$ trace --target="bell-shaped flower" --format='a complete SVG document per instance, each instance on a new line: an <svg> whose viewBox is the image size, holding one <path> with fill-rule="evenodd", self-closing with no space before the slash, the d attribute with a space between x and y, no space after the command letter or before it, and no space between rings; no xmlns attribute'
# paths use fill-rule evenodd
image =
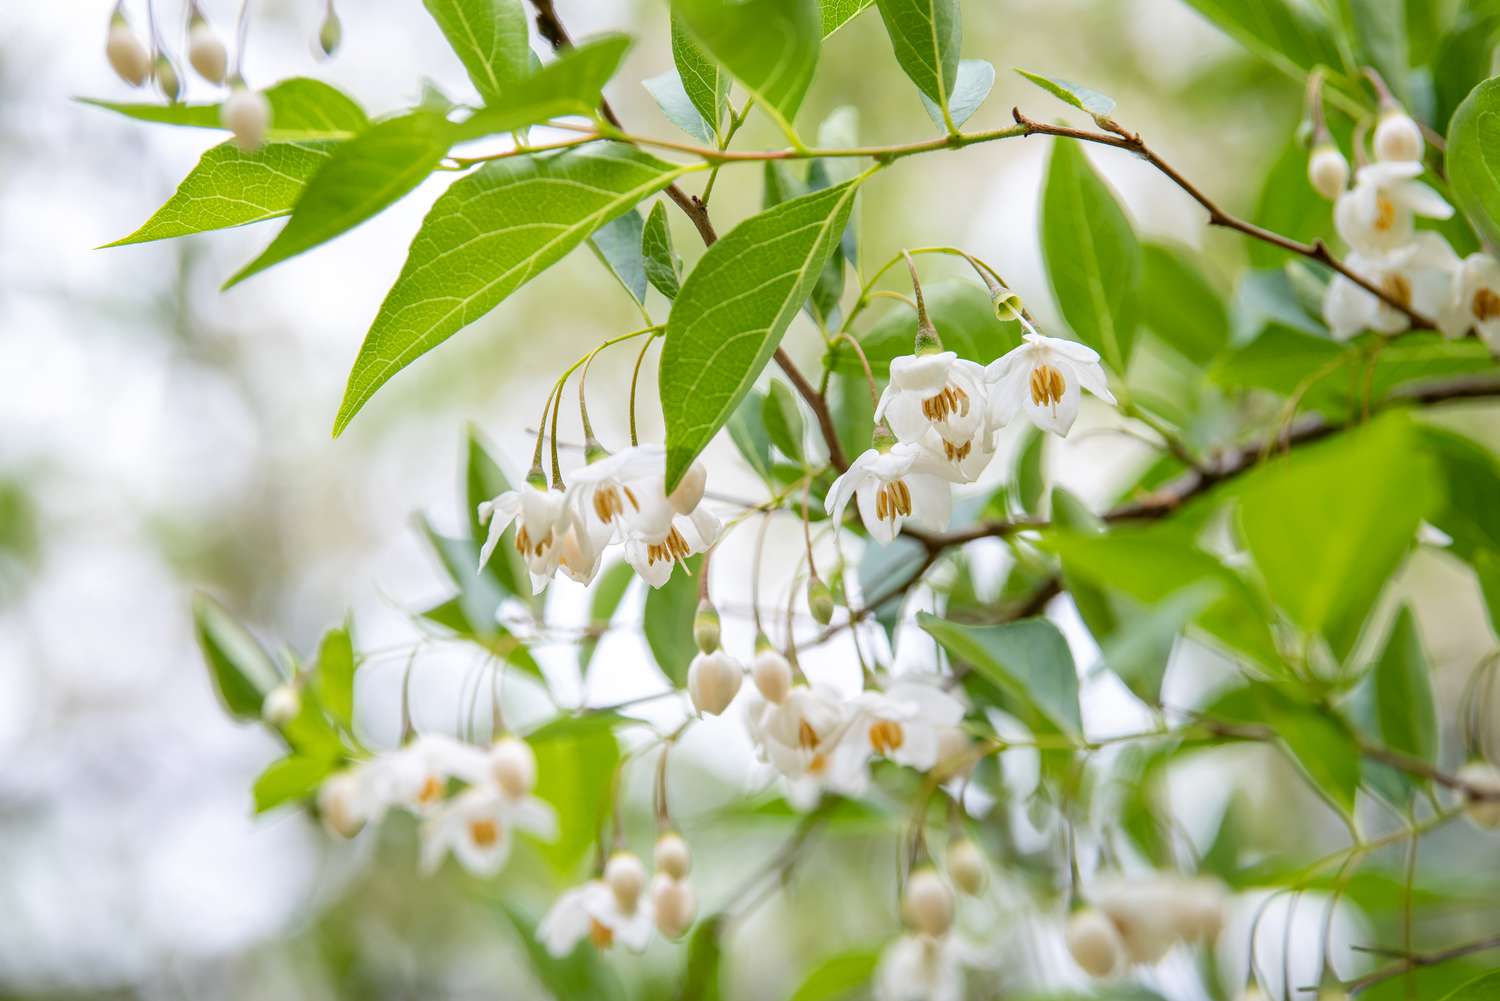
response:
<svg viewBox="0 0 1500 1001"><path fill-rule="evenodd" d="M422 825L421 867L428 872L435 871L446 853L451 852L464 868L475 875L492 876L502 868L508 856L514 831L525 831L547 840L555 839L557 830L556 815L549 805L533 796L511 797L496 785L486 782L471 786L432 811Z"/></svg>
<svg viewBox="0 0 1500 1001"><path fill-rule="evenodd" d="M1065 436L1075 421L1080 405L1082 388L1112 406L1117 402L1110 391L1098 352L1080 343L1042 335L1033 331L1024 334L1023 343L989 365L985 374L989 381L993 417L998 425L1006 425L1023 412L1039 429Z"/></svg>
<svg viewBox="0 0 1500 1001"><path fill-rule="evenodd" d="M480 568L486 565L506 529L514 522L516 526L515 546L530 571L534 592L543 590L558 570L562 555L562 540L574 523L565 501L565 493L528 483L516 490L511 490L479 505L478 518L481 524L489 523L488 534L480 554Z"/></svg>
<svg viewBox="0 0 1500 1001"><path fill-rule="evenodd" d="M1387 254L1370 255L1359 252L1351 253L1345 261L1349 268L1385 292L1394 300L1422 315L1437 316L1451 303L1459 263L1456 254L1438 233L1425 231L1416 234L1409 243ZM1389 334L1400 332L1411 324L1408 315L1341 275L1336 275L1328 286L1323 303L1323 317L1335 339L1346 340L1358 333L1368 330Z"/></svg>
<svg viewBox="0 0 1500 1001"><path fill-rule="evenodd" d="M1500 351L1500 263L1490 254L1481 252L1472 254L1463 260L1456 274L1448 301L1437 317L1440 329L1448 337L1462 337L1472 329L1476 331L1492 351Z"/></svg>
<svg viewBox="0 0 1500 1001"><path fill-rule="evenodd" d="M634 532L625 540L625 559L652 588L659 588L667 582L676 564L708 549L717 539L721 526L718 518L700 506L689 515L674 514L666 522L666 527L654 533L645 531Z"/></svg>
<svg viewBox="0 0 1500 1001"><path fill-rule="evenodd" d="M964 996L963 961L960 948L952 935L938 937L917 933L908 933L895 940L882 953L875 972L874 998L878 1001L960 1001Z"/></svg>
<svg viewBox="0 0 1500 1001"><path fill-rule="evenodd" d="M538 939L553 957L567 956L586 937L596 948L607 949L617 942L636 952L643 951L650 938L654 917L650 894L641 894L629 911L624 910L618 897L603 880L596 879L563 893L537 926Z"/></svg>
<svg viewBox="0 0 1500 1001"><path fill-rule="evenodd" d="M941 453L957 474L954 478L969 482L977 478L993 453L993 429L989 423L984 369L976 363L958 357L953 351L941 351L897 357L891 361L889 382L873 414L876 421L886 420L898 440L917 442L928 441L928 431L935 432Z"/></svg>
<svg viewBox="0 0 1500 1001"><path fill-rule="evenodd" d="M1413 235L1415 215L1444 220L1452 215L1453 209L1436 191L1416 179L1424 171L1421 162L1395 161L1373 163L1358 169L1353 187L1338 197L1335 208L1335 222L1338 233L1353 250L1366 254L1378 254L1391 251L1407 243Z"/></svg>
<svg viewBox="0 0 1500 1001"><path fill-rule="evenodd" d="M834 689L824 685L794 686L780 704L767 703L756 693L752 693L747 709L748 730L758 755L786 779L788 800L798 809L806 810L816 806L825 791L849 797L863 795L868 785L868 753L863 752L857 742L845 740L851 720L849 703Z"/></svg>
<svg viewBox="0 0 1500 1001"><path fill-rule="evenodd" d="M946 530L951 516L951 472L941 456L941 446L934 443L935 434L931 431L925 442L908 441L889 444L889 436L854 459L846 471L831 484L826 500L826 510L836 523L841 521L850 499L855 499L863 522L872 537L883 544L892 541L907 520L932 531Z"/></svg>
<svg viewBox="0 0 1500 1001"><path fill-rule="evenodd" d="M866 691L855 698L852 721L847 739L856 742L864 754L881 756L896 763L924 771L932 769L940 759L942 733L962 722L965 712L965 704L932 681L903 679L888 686L885 691Z"/></svg>

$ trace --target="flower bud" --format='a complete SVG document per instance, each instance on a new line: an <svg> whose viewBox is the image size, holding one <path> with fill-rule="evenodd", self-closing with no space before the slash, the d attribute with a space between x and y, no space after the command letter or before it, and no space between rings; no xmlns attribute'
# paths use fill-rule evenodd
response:
<svg viewBox="0 0 1500 1001"><path fill-rule="evenodd" d="M234 134L234 141L242 151L253 152L262 144L269 126L271 112L269 102L262 93L248 90L241 84L236 86L221 108L221 123Z"/></svg>
<svg viewBox="0 0 1500 1001"><path fill-rule="evenodd" d="M687 685L691 699L698 711L712 715L720 715L733 700L742 683L742 670L739 664L725 652L720 650L709 653L701 653L693 659L688 672Z"/></svg>
<svg viewBox="0 0 1500 1001"><path fill-rule="evenodd" d="M663 873L654 877L651 884L651 896L657 929L667 939L679 939L692 924L696 914L696 901L690 883Z"/></svg>
<svg viewBox="0 0 1500 1001"><path fill-rule="evenodd" d="M1185 940L1210 942L1216 939L1224 924L1227 903L1225 887L1215 879L1200 878L1184 881L1175 888L1172 909L1179 933Z"/></svg>
<svg viewBox="0 0 1500 1001"><path fill-rule="evenodd" d="M1382 113L1374 134L1373 144L1377 159L1383 161L1421 161L1424 150L1424 142L1420 126L1407 114L1398 108L1389 108Z"/></svg>
<svg viewBox="0 0 1500 1001"><path fill-rule="evenodd" d="M1066 930L1066 940L1069 951L1077 965L1093 978L1111 977L1125 966L1125 950L1120 934L1111 920L1098 910L1090 908L1077 911L1069 919Z"/></svg>
<svg viewBox="0 0 1500 1001"><path fill-rule="evenodd" d="M793 678L792 670L787 658L778 651L766 645L756 653L752 662L751 671L753 681L762 696L770 703L779 704L785 699L792 686Z"/></svg>
<svg viewBox="0 0 1500 1001"><path fill-rule="evenodd" d="M941 727L938 733L938 758L932 773L939 779L944 781L972 770L976 763L973 754L973 742L969 735L963 728L956 726Z"/></svg>
<svg viewBox="0 0 1500 1001"><path fill-rule="evenodd" d="M197 73L209 83L222 84L226 76L228 59L225 45L203 17L194 17L189 32L189 62Z"/></svg>
<svg viewBox="0 0 1500 1001"><path fill-rule="evenodd" d="M1457 773L1457 778L1469 787L1465 792L1465 812L1470 821L1480 827L1493 830L1500 829L1500 770L1484 761L1474 761L1463 766Z"/></svg>
<svg viewBox="0 0 1500 1001"><path fill-rule="evenodd" d="M352 771L341 771L325 779L318 791L317 801L320 818L325 828L331 833L339 837L352 838L360 832L365 822L356 809L358 793L358 780Z"/></svg>
<svg viewBox="0 0 1500 1001"><path fill-rule="evenodd" d="M330 3L325 17L320 27L318 37L319 45L325 55L330 56L334 55L342 42L342 23Z"/></svg>
<svg viewBox="0 0 1500 1001"><path fill-rule="evenodd" d="M154 64L154 77L162 94L170 102L176 102L181 94L181 83L179 75L169 59L163 54L158 54Z"/></svg>
<svg viewBox="0 0 1500 1001"><path fill-rule="evenodd" d="M537 765L534 753L526 742L515 737L504 737L495 743L490 752L490 762L492 771L497 783L505 794L515 800L529 795L535 786Z"/></svg>
<svg viewBox="0 0 1500 1001"><path fill-rule="evenodd" d="M954 900L952 892L933 868L922 868L913 872L907 880L903 905L903 912L909 924L920 932L935 937L945 934L952 926L954 915Z"/></svg>
<svg viewBox="0 0 1500 1001"><path fill-rule="evenodd" d="M111 19L106 42L106 56L112 68L121 79L132 86L138 87L144 84L150 74L151 62L147 49L131 30L123 15L117 11Z"/></svg>
<svg viewBox="0 0 1500 1001"><path fill-rule="evenodd" d="M699 605L694 620L694 640L699 650L706 654L717 650L720 644L720 619L716 608L705 598Z"/></svg>
<svg viewBox="0 0 1500 1001"><path fill-rule="evenodd" d="M831 589L818 576L813 576L808 583L807 592L807 601L809 609L814 619L821 625L827 625L831 622L836 605Z"/></svg>
<svg viewBox="0 0 1500 1001"><path fill-rule="evenodd" d="M706 469L701 462L695 461L691 465L669 497L669 503L678 514L685 515L691 514L698 506L702 499L706 488Z"/></svg>
<svg viewBox="0 0 1500 1001"><path fill-rule="evenodd" d="M677 880L685 878L690 871L691 855L688 845L678 833L668 831L659 838L654 849L654 866L657 871Z"/></svg>
<svg viewBox="0 0 1500 1001"><path fill-rule="evenodd" d="M950 843L946 855L946 865L948 873L954 884L961 891L973 897L982 892L987 882L988 870L985 858L973 841L966 838L957 838Z"/></svg>
<svg viewBox="0 0 1500 1001"><path fill-rule="evenodd" d="M1346 190L1350 173L1349 164L1339 149L1330 142L1323 142L1314 147L1309 160L1308 169L1309 184L1323 197L1330 200L1335 200Z"/></svg>
<svg viewBox="0 0 1500 1001"><path fill-rule="evenodd" d="M646 883L646 873L643 865L637 856L629 852L617 852L608 860L604 872L604 881L609 887L621 909L627 913L634 912Z"/></svg>
<svg viewBox="0 0 1500 1001"><path fill-rule="evenodd" d="M281 727L287 725L300 714L302 705L299 692L295 686L290 684L281 684L271 689L266 695L263 701L261 714L264 721L274 726Z"/></svg>

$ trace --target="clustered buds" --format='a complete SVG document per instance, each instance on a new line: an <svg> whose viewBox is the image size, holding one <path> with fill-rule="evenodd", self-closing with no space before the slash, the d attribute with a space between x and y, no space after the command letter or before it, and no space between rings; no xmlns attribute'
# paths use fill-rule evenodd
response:
<svg viewBox="0 0 1500 1001"><path fill-rule="evenodd" d="M659 837L654 850L653 864L656 870L674 879L684 879L691 869L691 856L687 843L679 834L670 831Z"/></svg>
<svg viewBox="0 0 1500 1001"><path fill-rule="evenodd" d="M132 31L121 9L117 6L110 19L106 43L106 56L112 68L123 81L134 87L142 86L151 74L151 57L146 47Z"/></svg>
<svg viewBox="0 0 1500 1001"><path fill-rule="evenodd" d="M1417 161L1422 159L1425 146L1421 130L1412 117L1392 101L1382 112L1374 134L1373 145L1377 159L1388 162Z"/></svg>
<svg viewBox="0 0 1500 1001"><path fill-rule="evenodd" d="M634 913L646 884L646 872L640 858L633 853L623 851L612 854L605 867L603 877L621 911L625 913Z"/></svg>
<svg viewBox="0 0 1500 1001"><path fill-rule="evenodd" d="M1310 184L1319 195L1330 200L1336 200L1347 188L1350 175L1350 168L1347 160L1335 144L1329 139L1324 139L1315 146L1309 159L1308 174Z"/></svg>
<svg viewBox="0 0 1500 1001"><path fill-rule="evenodd" d="M680 938L691 925L696 916L696 898L687 877L691 867L690 851L684 839L674 832L667 832L658 839L654 853L654 864L656 871L651 884L651 896L657 928L663 936L672 939Z"/></svg>
<svg viewBox="0 0 1500 1001"><path fill-rule="evenodd" d="M534 752L526 742L515 737L504 737L495 743L489 752L490 762L496 783L505 794L518 799L529 795L535 787L537 766Z"/></svg>
<svg viewBox="0 0 1500 1001"><path fill-rule="evenodd" d="M1079 967L1094 977L1114 976L1127 964L1151 964L1160 961L1176 942L1208 942L1216 938L1222 928L1227 895L1221 883L1207 878L1188 879L1167 874L1141 878L1100 880L1092 890L1093 906L1080 908L1070 917L1066 934L1068 947Z"/></svg>

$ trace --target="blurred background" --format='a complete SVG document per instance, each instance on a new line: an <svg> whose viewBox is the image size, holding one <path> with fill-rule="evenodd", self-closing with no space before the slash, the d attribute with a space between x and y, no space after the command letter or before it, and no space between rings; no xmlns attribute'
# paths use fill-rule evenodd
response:
<svg viewBox="0 0 1500 1001"><path fill-rule="evenodd" d="M323 629L352 613L360 649L375 652L359 674L358 723L373 745L396 740L399 682L419 634L412 613L444 596L448 583L412 522L419 511L448 532L466 523L460 492L465 427L474 424L516 475L524 470L545 383L601 338L639 326L636 308L592 255L579 251L392 383L338 442L328 432L356 348L440 183L430 183L357 231L221 295L218 285L271 238L268 225L122 249L93 249L132 230L163 202L216 136L131 122L73 98L139 99L112 75L102 54L109 0L4 5L0 35L0 997L360 998L541 996L516 935L495 913L501 895L536 912L554 892L549 875L523 852L498 884L416 875L410 823L337 844L296 809L252 817L249 785L278 751L261 729L232 724L217 705L191 632L190 593L206 589L272 645L308 652ZM1116 97L1119 117L1229 207L1245 210L1297 124L1300 90L1224 38L1178 0L969 0L963 54L992 60L1001 77L970 129L1003 126L1014 103L1044 118L1064 109L1008 71L1016 65L1079 81ZM1052 316L1034 222L1046 143L1032 138L908 161L867 186L860 215L867 260L883 260L902 245L955 244L994 262L1043 320ZM458 100L471 96L464 72L416 0L343 0L344 48L330 61L312 56L322 0L258 1L244 71L253 86L296 74L327 78L379 114L417 101L426 78ZM894 935L888 848L871 844L825 856L815 875L839 894L798 886L756 914L725 970L733 998L781 997L817 957ZM932 128L872 12L830 39L800 120L806 135L837 105L855 104L863 141L893 142L929 135ZM782 832L739 825L735 841L712 845L712 810L753 787L743 738L730 721L702 727L684 746L678 803L696 822L700 898L711 902L737 884L747 859L770 853ZM639 82L672 66L661 0L560 0L557 7L576 38L615 28L640 39L608 95L636 132L677 137ZM1225 293L1246 251L1236 237L1206 232L1201 212L1150 168L1108 151L1089 154L1128 205L1139 231L1195 247ZM1449 696L1489 636L1467 582L1437 559L1412 573L1431 648ZM1016 922L1003 880L977 920L981 930L1007 929L974 995L1073 976L1050 927ZM665 686L629 631L606 640L586 690L579 687L568 650L539 650L561 705L615 703ZM454 731L480 654L441 642L421 647L412 689L418 728ZM1102 503L1147 453L1128 437L1082 434L1048 455L1052 479ZM589 381L592 418L607 446L623 446L629 351L601 356ZM673 997L683 950L658 944L644 958L612 957L637 997ZM1127 731L1142 718L1116 681L1086 687L1090 732ZM720 232L760 204L759 170L727 171L714 204ZM760 486L722 440L709 455L712 492L757 499ZM1181 956L1151 976L1170 998L1203 997L1190 961ZM849 648L834 644L808 661L815 673L858 686ZM771 533L768 588L796 557L796 533ZM563 583L551 600L558 621L586 621L580 590ZM818 365L816 335L799 320L787 344L806 370ZM1205 797L1227 756L1184 780L1188 800ZM659 435L653 374L642 387L644 439ZM227 36L239 4L201 0L209 19ZM180 4L159 0L166 39L180 51ZM1064 601L1050 609L1078 639L1080 665L1093 658ZM678 249L691 259L699 252L691 229L672 214ZM1199 650L1189 688L1224 673ZM778 146L779 139L753 120L740 141ZM720 575L740 564L751 542L736 536ZM726 625L730 643L750 649L743 615ZM214 99L204 83L189 79L187 99ZM930 281L949 273L932 257Z"/></svg>

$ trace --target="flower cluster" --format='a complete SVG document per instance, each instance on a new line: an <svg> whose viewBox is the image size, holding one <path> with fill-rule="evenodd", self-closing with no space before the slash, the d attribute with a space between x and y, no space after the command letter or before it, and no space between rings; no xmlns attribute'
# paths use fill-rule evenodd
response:
<svg viewBox="0 0 1500 1001"><path fill-rule="evenodd" d="M1091 906L1079 908L1069 919L1066 934L1067 945L1076 963L1089 975L1098 978L1117 976L1132 964L1156 964L1177 942L1210 942L1217 937L1224 923L1227 895L1223 885L1212 879L1189 879L1169 874L1155 874L1143 877L1115 877L1099 879L1090 887Z"/></svg>
<svg viewBox="0 0 1500 1001"><path fill-rule="evenodd" d="M661 587L670 577L675 565L712 546L718 535L721 523L701 505L706 483L706 470L696 461L670 495L665 488L665 454L662 445L635 445L600 459L575 472L570 487L549 487L536 474L518 489L507 491L478 507L479 520L490 527L480 555L480 567L488 562L508 526L515 523L515 548L529 569L534 590L540 593L560 569L572 579L586 584L596 576L608 545L622 545L624 558L651 587Z"/></svg>
<svg viewBox="0 0 1500 1001"><path fill-rule="evenodd" d="M676 832L667 832L657 842L653 859L655 870L648 887L646 871L639 857L625 850L612 854L600 876L562 894L538 925L539 942L554 956L564 957L586 938L597 948L607 949L617 942L638 953L647 946L653 926L667 939L678 939L687 931L696 916L696 901L688 876L692 859L686 842Z"/></svg>

